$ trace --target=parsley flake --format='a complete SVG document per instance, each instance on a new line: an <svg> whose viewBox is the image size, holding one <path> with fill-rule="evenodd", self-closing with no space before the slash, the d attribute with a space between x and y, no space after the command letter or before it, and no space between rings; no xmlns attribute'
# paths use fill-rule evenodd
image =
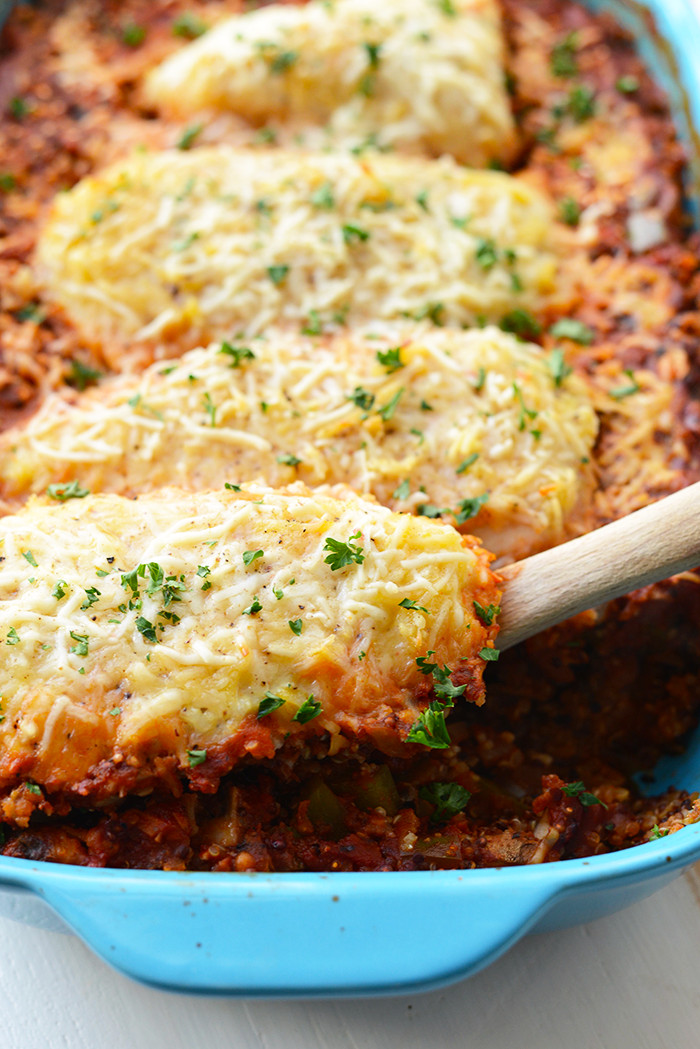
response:
<svg viewBox="0 0 700 1049"><path fill-rule="evenodd" d="M138 616L135 624L138 630L148 642L157 643L157 639L154 624L142 616Z"/></svg>
<svg viewBox="0 0 700 1049"><path fill-rule="evenodd" d="M11 627L8 631L6 637L6 644L12 646L17 645L21 640L15 628Z"/></svg>
<svg viewBox="0 0 700 1049"><path fill-rule="evenodd" d="M183 132L176 144L176 148L182 151L189 150L203 129L203 124L199 123L187 127Z"/></svg>
<svg viewBox="0 0 700 1049"><path fill-rule="evenodd" d="M499 660L500 651L494 648L483 647L479 653L480 658L488 662L494 662Z"/></svg>
<svg viewBox="0 0 700 1049"><path fill-rule="evenodd" d="M556 348L551 353L548 358L546 363L554 381L555 386L560 387L565 378L572 373L573 369L565 362L564 353L560 348Z"/></svg>
<svg viewBox="0 0 700 1049"><path fill-rule="evenodd" d="M401 359L401 347L397 346L386 351L377 351L376 356L377 361L385 368L387 374L391 374L404 367L404 363Z"/></svg>
<svg viewBox="0 0 700 1049"><path fill-rule="evenodd" d="M431 817L432 822L444 822L450 819L455 815L462 811L471 798L471 792L455 782L434 782L419 789L419 797L436 807Z"/></svg>
<svg viewBox="0 0 700 1049"><path fill-rule="evenodd" d="M456 474L460 475L466 472L470 466L474 464L479 457L479 453L472 453L460 463L456 470Z"/></svg>
<svg viewBox="0 0 700 1049"><path fill-rule="evenodd" d="M445 749L450 746L451 741L445 720L445 711L448 707L434 700L419 716L412 726L406 738L408 743L417 743L432 749Z"/></svg>
<svg viewBox="0 0 700 1049"><path fill-rule="evenodd" d="M382 418L386 422L390 421L394 414L400 399L404 392L404 388L402 386L396 393L387 404L384 405L377 409L377 412Z"/></svg>
<svg viewBox="0 0 700 1049"><path fill-rule="evenodd" d="M287 278L290 266L286 265L275 265L267 268L267 273L270 279L276 287L281 286Z"/></svg>
<svg viewBox="0 0 700 1049"><path fill-rule="evenodd" d="M320 703L314 699L313 695L309 695L293 717L292 720L301 724L305 724L317 717L321 712L322 707Z"/></svg>
<svg viewBox="0 0 700 1049"><path fill-rule="evenodd" d="M265 552L261 549L256 550L248 550L243 552L242 557L243 562L246 567L250 566L255 560L263 557Z"/></svg>
<svg viewBox="0 0 700 1049"><path fill-rule="evenodd" d="M218 352L229 356L231 359L230 368L239 368L244 360L254 359L256 354L248 347L240 347L232 345L229 342L223 341Z"/></svg>
<svg viewBox="0 0 700 1049"><path fill-rule="evenodd" d="M287 453L277 456L277 462L283 465L287 465L291 467L295 467L302 464L302 460L293 454Z"/></svg>
<svg viewBox="0 0 700 1049"><path fill-rule="evenodd" d="M25 550L27 551L22 551L22 555L29 564L34 567L38 567L37 562L31 550Z"/></svg>
<svg viewBox="0 0 700 1049"><path fill-rule="evenodd" d="M70 647L69 651L79 656L84 656L88 655L89 643L88 635L81 635L71 631L70 634L70 638L76 642L76 645Z"/></svg>
<svg viewBox="0 0 700 1049"><path fill-rule="evenodd" d="M562 793L567 796L575 798L585 807L589 807L595 805L601 805L605 808L609 807L590 792L586 791L583 781L576 781L562 786Z"/></svg>
<svg viewBox="0 0 700 1049"><path fill-rule="evenodd" d="M423 606L418 605L415 601L411 599L406 598L399 602L399 607L411 610L416 610L428 615L430 614L429 610Z"/></svg>
<svg viewBox="0 0 700 1049"><path fill-rule="evenodd" d="M275 695L268 691L265 695L264 699L260 702L256 716L258 720L270 714L284 705L286 701L281 697Z"/></svg>
<svg viewBox="0 0 700 1049"><path fill-rule="evenodd" d="M330 552L323 562L330 566L332 571L339 570L353 563L362 564L366 557L361 546L355 545L352 541L361 537L361 532L359 531L349 537L347 542L340 541L331 537L327 537L322 550Z"/></svg>
<svg viewBox="0 0 700 1049"><path fill-rule="evenodd" d="M500 606L489 604L486 608L475 600L473 604L478 619L486 626L491 626L495 618L500 612Z"/></svg>
<svg viewBox="0 0 700 1049"><path fill-rule="evenodd" d="M640 391L640 387L634 376L634 372L630 369L625 369L624 372L630 380L629 385L618 387L609 391L612 398L616 400L621 400Z"/></svg>
<svg viewBox="0 0 700 1049"><path fill-rule="evenodd" d="M594 341L595 333L590 327L578 320L571 318L560 318L550 329L550 334L557 338L565 338L580 344L588 346Z"/></svg>
<svg viewBox="0 0 700 1049"><path fill-rule="evenodd" d="M51 498L58 501L66 501L73 498L83 498L89 495L90 491L82 487L77 480L60 484L52 484L47 487L47 495Z"/></svg>
<svg viewBox="0 0 700 1049"><path fill-rule="evenodd" d="M256 596L253 600L251 604L248 608L244 609L241 614L246 615L254 615L262 610L262 605Z"/></svg>
<svg viewBox="0 0 700 1049"><path fill-rule="evenodd" d="M207 757L207 753L206 749L201 749L193 748L187 750L187 756L190 769L191 768L197 767L205 762Z"/></svg>
<svg viewBox="0 0 700 1049"><path fill-rule="evenodd" d="M301 635L303 628L303 622L301 618L297 619L288 621L291 632L297 636Z"/></svg>

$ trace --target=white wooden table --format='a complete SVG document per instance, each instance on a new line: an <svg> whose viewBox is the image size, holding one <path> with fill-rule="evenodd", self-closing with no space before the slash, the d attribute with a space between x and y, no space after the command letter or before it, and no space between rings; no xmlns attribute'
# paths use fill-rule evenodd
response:
<svg viewBox="0 0 700 1049"><path fill-rule="evenodd" d="M248 1001L176 996L140 987L108 968L73 937L26 927L6 919L0 920L0 1044L3 1049L262 1049L561 1049L699 1049L700 1042L700 865L654 896L610 918L570 930L528 937L487 971L442 992L385 999L310 1001Z"/></svg>

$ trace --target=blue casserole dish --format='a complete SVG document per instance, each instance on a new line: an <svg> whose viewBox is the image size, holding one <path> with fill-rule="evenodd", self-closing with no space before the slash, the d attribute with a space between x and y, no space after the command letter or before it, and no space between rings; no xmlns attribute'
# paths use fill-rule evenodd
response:
<svg viewBox="0 0 700 1049"><path fill-rule="evenodd" d="M224 874L93 870L0 857L0 912L43 927L68 926L108 963L144 983L175 991L248 996L324 996L389 994L434 988L467 976L486 966L528 932L556 929L605 916L659 890L700 857L700 824L618 854L518 868L458 871L347 874ZM695 211L698 205L700 113L700 4L694 9L690 0L585 0L590 9L607 11L636 36L642 57L670 97L679 132L690 152L688 199ZM681 759L661 761L645 790L655 793L670 785L690 791L700 790L700 730ZM0 2L0 21L12 4Z"/></svg>

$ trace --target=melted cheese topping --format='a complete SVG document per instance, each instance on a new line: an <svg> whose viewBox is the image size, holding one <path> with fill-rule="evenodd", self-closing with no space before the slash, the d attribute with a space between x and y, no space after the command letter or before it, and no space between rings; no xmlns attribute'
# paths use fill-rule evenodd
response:
<svg viewBox="0 0 700 1049"><path fill-rule="evenodd" d="M494 328L467 332L374 324L365 334L312 338L282 333L191 351L176 364L155 364L140 378L117 379L83 395L73 407L57 396L47 401L27 426L0 437L0 469L6 498L44 492L49 484L77 480L92 491L143 492L171 483L199 490L259 478L274 486L300 479L309 485L341 483L371 494L397 511L440 512L481 537L496 554L518 556L563 539L572 516L582 517L595 484L588 463L597 432L597 419L582 381L572 374L557 385L542 351Z"/></svg>
<svg viewBox="0 0 700 1049"><path fill-rule="evenodd" d="M465 171L448 158L436 162L383 156L369 158L240 150L224 147L136 155L57 197L37 253L53 300L64 306L89 339L179 339L190 345L241 331L259 333L278 321L298 328L314 317L348 322L426 316L440 324L472 325L479 319L498 320L515 308L537 310L553 289L556 265L550 242L552 222L549 204L527 184L502 173Z"/></svg>
<svg viewBox="0 0 700 1049"><path fill-rule="evenodd" d="M82 780L101 767L137 766L173 755L184 769L209 748L241 739L240 752L269 757L287 733L361 733L363 724L388 718L401 739L415 720L430 683L415 661L433 649L437 663L465 671L480 701L481 648L492 643L497 627L485 627L475 615L473 600L485 606L499 597L487 552L448 525L394 513L369 502L294 489L279 491L253 486L244 492L187 493L171 488L131 501L115 495L95 496L57 506L34 499L24 511L0 521L0 640L3 645L0 679L3 721L0 727L0 782L30 778L49 788L91 793ZM358 556L335 570L328 562L328 539L350 544ZM259 722L256 715L267 693L285 704ZM321 706L310 721L292 719L309 701ZM255 729L264 722L271 734L263 751ZM401 607L402 600L422 607Z"/></svg>
<svg viewBox="0 0 700 1049"><path fill-rule="evenodd" d="M428 0L336 0L332 3L315 0L302 6L274 4L226 20L176 53L147 75L144 91L146 101L180 117L207 109L236 112L255 124L277 119L303 128L305 144L338 148L405 148L437 154L449 153L471 167L483 167L496 158L504 162L511 160L518 144L505 85L504 44L498 7L494 0L457 0L448 6Z"/></svg>

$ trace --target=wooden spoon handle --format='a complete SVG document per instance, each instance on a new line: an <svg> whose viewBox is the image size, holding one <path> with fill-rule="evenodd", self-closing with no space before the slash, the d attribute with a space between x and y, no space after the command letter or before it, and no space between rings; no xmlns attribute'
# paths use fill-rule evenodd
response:
<svg viewBox="0 0 700 1049"><path fill-rule="evenodd" d="M700 486L698 482L626 517L583 536L501 569L501 574L506 581L499 619L501 626L497 648L504 650L551 626L580 612L597 606L648 584L700 565Z"/></svg>

